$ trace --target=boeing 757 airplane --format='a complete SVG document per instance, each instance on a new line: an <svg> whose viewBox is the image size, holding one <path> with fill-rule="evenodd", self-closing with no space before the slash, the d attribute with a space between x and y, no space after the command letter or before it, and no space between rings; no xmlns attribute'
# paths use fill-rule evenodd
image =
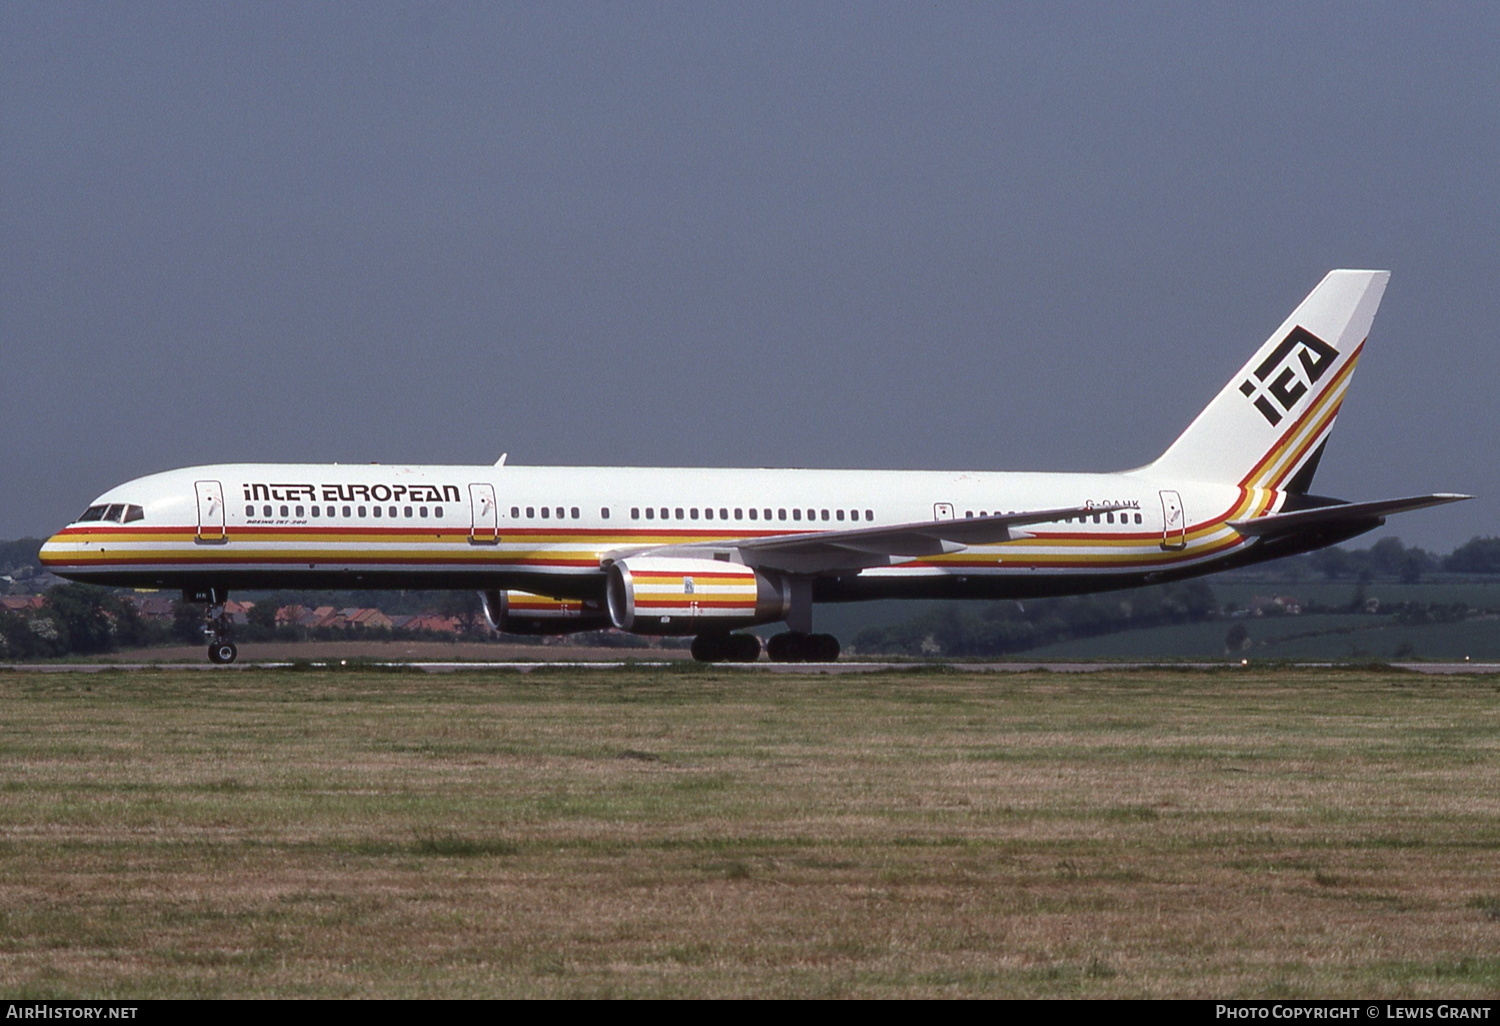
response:
<svg viewBox="0 0 1500 1026"><path fill-rule="evenodd" d="M1147 466L1117 473L1026 473L841 470L544 467L484 466L225 464L155 473L112 488L42 546L41 561L60 577L108 585L181 589L185 600L205 603L210 660L231 663L237 655L223 607L230 589L478 589L491 626L503 632L555 634L610 628L647 635L694 636L692 654L702 661L754 661L763 645L746 627L785 622L764 648L775 661L832 661L839 656L838 640L812 631L814 603L902 597L1002 599L1086 593L1187 578L1329 546L1378 527L1387 515L1467 498L1449 493L1353 503L1311 494L1311 484L1389 277L1385 271L1334 270L1316 287L1162 455Z"/></svg>

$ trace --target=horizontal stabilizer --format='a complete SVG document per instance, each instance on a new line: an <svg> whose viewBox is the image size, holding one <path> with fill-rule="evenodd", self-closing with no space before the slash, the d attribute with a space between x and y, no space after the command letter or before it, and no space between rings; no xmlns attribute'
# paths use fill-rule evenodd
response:
<svg viewBox="0 0 1500 1026"><path fill-rule="evenodd" d="M1306 529L1348 524L1382 518L1388 515L1469 499L1470 495L1441 493L1431 495L1353 503L1345 503L1230 522L1229 526L1245 536L1263 536L1293 533Z"/></svg>

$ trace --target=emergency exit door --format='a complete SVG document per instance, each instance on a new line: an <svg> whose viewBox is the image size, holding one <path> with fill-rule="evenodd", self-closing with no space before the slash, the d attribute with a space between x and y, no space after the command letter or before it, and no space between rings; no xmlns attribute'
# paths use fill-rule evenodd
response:
<svg viewBox="0 0 1500 1026"><path fill-rule="evenodd" d="M498 509L494 486L486 483L470 483L469 488L471 503L471 529L470 540L472 544L494 544L498 542Z"/></svg>

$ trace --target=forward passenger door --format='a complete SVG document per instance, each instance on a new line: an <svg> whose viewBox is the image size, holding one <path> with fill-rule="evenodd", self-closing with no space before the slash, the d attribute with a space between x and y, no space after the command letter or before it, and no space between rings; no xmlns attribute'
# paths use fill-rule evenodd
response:
<svg viewBox="0 0 1500 1026"><path fill-rule="evenodd" d="M225 511L222 484L217 481L196 481L195 486L197 502L197 527L196 540L201 543L221 543L227 541Z"/></svg>

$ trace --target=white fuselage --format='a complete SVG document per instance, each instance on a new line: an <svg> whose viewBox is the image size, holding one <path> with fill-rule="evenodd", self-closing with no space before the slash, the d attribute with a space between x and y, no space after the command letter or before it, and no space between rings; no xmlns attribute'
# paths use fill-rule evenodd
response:
<svg viewBox="0 0 1500 1026"><path fill-rule="evenodd" d="M893 597L1022 597L1088 592L1181 578L1330 545L1376 527L1386 515L1463 498L1445 494L1349 504L1308 494L1326 441L1336 420L1388 278L1386 271L1334 270L1303 300L1157 460L1136 470L1104 474L828 470L233 464L191 468L143 477L110 490L42 547L42 561L56 573L78 580L142 587L180 587L219 609L229 588L476 588L493 623L540 631L610 625L639 633L696 633L708 659L723 655L716 638L739 627L786 621L791 636L809 633L813 602ZM807 651L837 651L820 641Z"/></svg>
<svg viewBox="0 0 1500 1026"><path fill-rule="evenodd" d="M237 464L187 468L136 479L100 495L89 508L137 506L143 512L131 523L107 519L74 522L48 541L43 556L55 572L75 579L146 587L512 587L556 595L593 596L602 589L604 568L616 557L669 545L725 546L737 540L847 530L1073 506L1124 507L1104 513L1028 528L1026 537L841 573L829 599L945 593L945 585L963 581L961 592L999 595L1082 591L1064 580L1087 576L1090 588L1130 586L1151 578L1204 572L1250 543L1225 522L1275 509L1279 494L1265 489L1154 479L1139 472L1084 474L828 470Z"/></svg>

